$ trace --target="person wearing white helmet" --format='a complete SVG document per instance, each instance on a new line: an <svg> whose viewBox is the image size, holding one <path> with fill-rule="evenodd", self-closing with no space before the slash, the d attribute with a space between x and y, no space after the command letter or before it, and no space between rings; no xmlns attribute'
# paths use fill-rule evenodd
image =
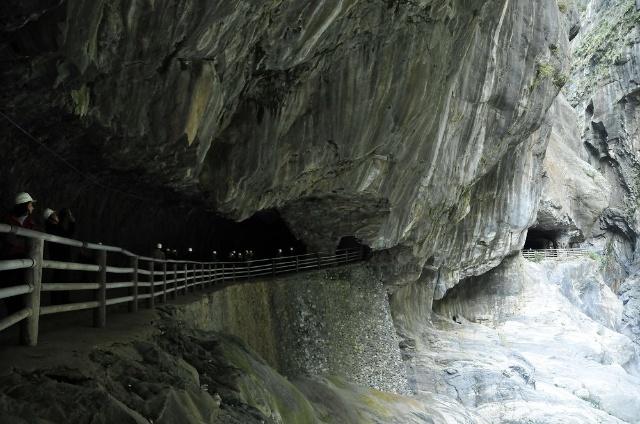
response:
<svg viewBox="0 0 640 424"><path fill-rule="evenodd" d="M3 221L4 223L15 227L19 227L29 229L35 229L35 225L32 216L35 201L27 192L23 192L16 195L13 208L10 213ZM28 249L26 239L12 234L6 234L3 238L0 250L0 256L5 259L23 259L27 257L28 253Z"/></svg>
<svg viewBox="0 0 640 424"><path fill-rule="evenodd" d="M5 217L4 222L9 225L29 229L36 229L32 217L35 201L27 192L17 193L14 201L14 205L9 215ZM18 236L14 234L5 234L0 239L0 259L26 259L29 254L29 250L27 240L23 237ZM0 289L25 282L23 270L13 270L0 273ZM17 295L4 300L7 316L20 310L23 306L23 299Z"/></svg>
<svg viewBox="0 0 640 424"><path fill-rule="evenodd" d="M152 253L152 257L156 259L160 259L162 260L166 259L166 256L162 248L164 248L163 247L162 243L157 243L156 248L154 249Z"/></svg>
<svg viewBox="0 0 640 424"><path fill-rule="evenodd" d="M67 238L74 238L75 234L75 220L69 208L62 208L57 213L54 209L46 208L43 213L43 217L45 220L45 229L47 233L57 236ZM45 246L45 253L49 259L62 262L74 262L74 252L71 246L55 243L47 243ZM50 280L56 282L72 279L72 282L76 274L61 270L52 270L48 271ZM51 294L51 300L52 304L64 304L69 303L70 297L69 292L65 291L53 291Z"/></svg>
<svg viewBox="0 0 640 424"><path fill-rule="evenodd" d="M43 213L43 216L45 224L45 229L47 233L54 234L59 224L59 218L56 212L52 209L46 208Z"/></svg>
<svg viewBox="0 0 640 424"><path fill-rule="evenodd" d="M10 214L5 220L6 223L10 225L17 226L29 229L34 229L35 227L32 217L32 214L34 210L34 204L37 201L28 194L30 193L22 192L17 194L14 201L14 205Z"/></svg>

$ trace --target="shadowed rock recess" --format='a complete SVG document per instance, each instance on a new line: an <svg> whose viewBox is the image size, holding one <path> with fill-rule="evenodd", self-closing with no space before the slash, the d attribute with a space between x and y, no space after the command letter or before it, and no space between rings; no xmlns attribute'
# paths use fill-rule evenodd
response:
<svg viewBox="0 0 640 424"><path fill-rule="evenodd" d="M46 139L47 146L70 155L86 140L101 155L94 166L117 177L139 175L135 185L163 187L202 201L218 212L239 220L265 208L278 208L296 234L312 247L330 250L345 235L354 235L376 249L405 247L418 267L428 259L452 278L485 271L524 243L524 232L534 218L539 187L536 182L549 131L540 127L568 69L566 32L555 1L347 1L308 2L188 1L114 1L7 2L3 5L6 65L3 78L12 87L3 94L4 110ZM11 181L22 184L21 170L13 169ZM51 135L49 125L66 134L72 129L72 135ZM22 136L5 125L8 139ZM52 122L52 114L65 116L65 122Z"/></svg>
<svg viewBox="0 0 640 424"><path fill-rule="evenodd" d="M640 90L640 4L635 0L272 0L3 0L0 4L0 143L4 160L0 172L0 193L28 190L44 204L65 204L79 209L79 237L141 250L162 239L200 252L238 248L256 232L267 253L273 240L316 252L359 243L372 250L365 263L222 287L143 315L147 321L127 328L128 339L107 332L63 342L72 355L40 364L17 347L0 348L0 422L269 423L483 423L529 424L640 423L640 269L636 253L640 231ZM589 251L581 257L559 261L519 256L521 248L583 248ZM234 222L254 217L234 240ZM54 346L44 331L41 358ZM221 246L223 235L237 245Z"/></svg>

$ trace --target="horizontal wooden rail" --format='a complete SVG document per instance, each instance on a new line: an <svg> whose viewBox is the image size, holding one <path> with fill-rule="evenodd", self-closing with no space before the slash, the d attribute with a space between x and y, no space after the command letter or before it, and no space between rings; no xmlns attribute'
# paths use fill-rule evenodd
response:
<svg viewBox="0 0 640 424"><path fill-rule="evenodd" d="M42 283L42 291L72 291L91 290L95 290L99 288L99 283Z"/></svg>
<svg viewBox="0 0 640 424"><path fill-rule="evenodd" d="M1 331L15 324L16 324L32 315L32 310L29 308L25 308L21 310L0 320L0 331Z"/></svg>
<svg viewBox="0 0 640 424"><path fill-rule="evenodd" d="M129 274L133 272L133 268L127 267L121 267L107 266L106 268L106 272L108 273L121 274Z"/></svg>
<svg viewBox="0 0 640 424"><path fill-rule="evenodd" d="M44 315L63 312L67 312L79 310L89 309L93 309L99 307L100 305L98 301L91 301L89 302L83 302L75 303L60 305L54 305L42 307L40 309L40 315Z"/></svg>
<svg viewBox="0 0 640 424"><path fill-rule="evenodd" d="M75 263L58 261L48 260L43 260L43 268L48 269L66 270L73 271L78 271L97 272L100 266L91 264Z"/></svg>
<svg viewBox="0 0 640 424"><path fill-rule="evenodd" d="M15 259L9 260L0 261L0 271L1 271L32 268L35 263L33 259Z"/></svg>
<svg viewBox="0 0 640 424"><path fill-rule="evenodd" d="M101 327L106 325L107 306L127 304L131 312L136 312L140 301L152 308L156 302L167 302L169 293L173 299L179 294L186 294L198 288L203 289L212 284L292 273L341 265L363 260L364 252L359 249L340 249L333 254L311 253L296 255L282 255L272 258L229 261L202 262L178 260L166 260L136 255L122 248L68 239L0 223L0 233L10 233L27 238L30 247L29 258L0 260L0 271L23 270L26 284L15 281L16 285L0 288L0 299L23 296L27 307L0 320L0 331L25 320L23 340L26 344L33 345L37 343L39 316L90 309L94 311L94 325ZM43 259L44 243L52 243L91 250L97 263L80 263ZM56 305L40 306L40 292L64 292L90 292L95 299L79 302ZM47 282L42 280L43 269L83 273L84 283ZM123 255L129 258L117 263L129 263L129 266L116 266L107 264L113 255ZM127 276L118 281L109 281L109 275Z"/></svg>
<svg viewBox="0 0 640 424"><path fill-rule="evenodd" d="M594 254L593 252L585 248L565 248L563 249L529 249L521 251L523 257L528 260L533 261L538 261L547 259L556 260L574 259L576 258L587 257Z"/></svg>
<svg viewBox="0 0 640 424"><path fill-rule="evenodd" d="M17 285L4 288L0 289L0 299L8 298L25 294L30 293L34 290L32 286L22 284L24 285Z"/></svg>

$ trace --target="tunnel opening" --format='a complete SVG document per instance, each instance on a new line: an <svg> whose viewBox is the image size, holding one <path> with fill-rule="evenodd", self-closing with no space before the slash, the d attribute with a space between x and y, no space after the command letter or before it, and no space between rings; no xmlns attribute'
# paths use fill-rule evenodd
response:
<svg viewBox="0 0 640 424"><path fill-rule="evenodd" d="M192 255L193 259L205 261L211 260L224 261L232 261L269 258L280 256L298 255L307 253L307 248L305 244L296 238L277 210L263 210L256 213L246 220L238 222L216 215L209 234L202 235L209 240L204 246L201 241L198 248L193 248ZM188 249L185 245L196 245L196 240L182 240L178 242L183 251ZM171 241L169 241L167 248L172 251Z"/></svg>
<svg viewBox="0 0 640 424"><path fill-rule="evenodd" d="M228 256L230 251L252 250L255 257L262 258L273 257L283 255L297 255L307 253L306 244L296 238L277 210L264 210L256 213L246 220L233 224L229 234L222 234L220 250Z"/></svg>
<svg viewBox="0 0 640 424"><path fill-rule="evenodd" d="M361 240L354 236L343 236L340 240L336 250L350 249L362 251L363 255L363 258L368 258L372 251L370 247L365 244Z"/></svg>
<svg viewBox="0 0 640 424"><path fill-rule="evenodd" d="M543 230L535 228L529 228L523 250L530 250L555 249L559 247L559 240L561 236L561 231Z"/></svg>

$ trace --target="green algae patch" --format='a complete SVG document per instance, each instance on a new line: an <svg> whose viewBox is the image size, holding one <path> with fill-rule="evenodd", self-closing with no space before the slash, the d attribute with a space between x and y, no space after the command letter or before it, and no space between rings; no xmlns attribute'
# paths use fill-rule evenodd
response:
<svg viewBox="0 0 640 424"><path fill-rule="evenodd" d="M327 378L315 377L300 378L294 382L313 404L322 422L346 424L399 423L407 424L432 422L430 418L435 416L432 411L428 411L424 403L412 397L390 393L355 385L336 376L325 377Z"/></svg>
<svg viewBox="0 0 640 424"><path fill-rule="evenodd" d="M86 116L89 110L90 102L90 93L89 88L85 85L77 90L71 90L71 97L73 105L73 109L75 114L82 117Z"/></svg>
<svg viewBox="0 0 640 424"><path fill-rule="evenodd" d="M236 383L242 400L276 422L289 423L298 423L302 424L319 422L314 411L313 407L300 391L284 377L279 374L247 347L239 341L226 342L221 345L221 351L225 359L242 371L238 376Z"/></svg>

